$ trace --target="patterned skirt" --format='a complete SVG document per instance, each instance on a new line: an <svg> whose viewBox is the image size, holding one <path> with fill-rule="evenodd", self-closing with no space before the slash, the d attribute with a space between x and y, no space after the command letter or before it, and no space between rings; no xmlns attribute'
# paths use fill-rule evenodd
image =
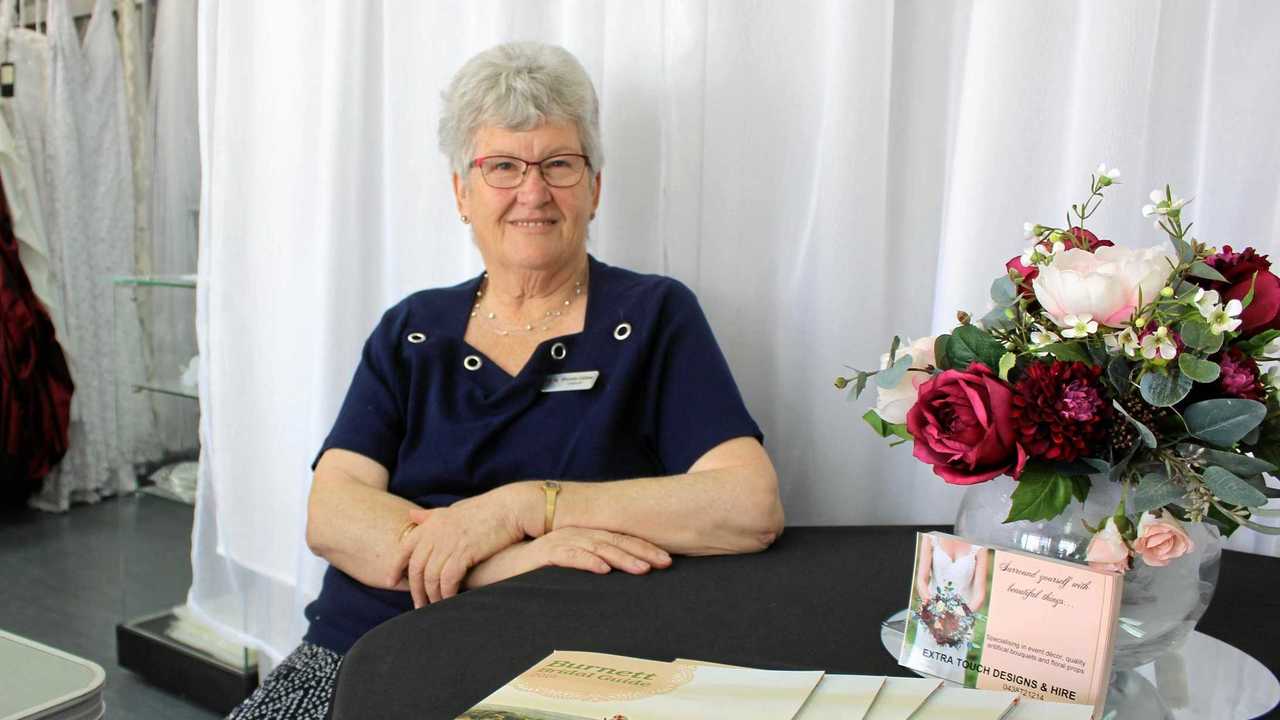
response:
<svg viewBox="0 0 1280 720"><path fill-rule="evenodd" d="M304 642L267 676L255 692L229 714L227 720L324 720L336 686L337 673L342 659L340 655L319 646Z"/></svg>

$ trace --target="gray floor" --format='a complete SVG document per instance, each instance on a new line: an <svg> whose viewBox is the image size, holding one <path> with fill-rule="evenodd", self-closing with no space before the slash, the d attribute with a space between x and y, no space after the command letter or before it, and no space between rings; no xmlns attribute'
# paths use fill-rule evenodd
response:
<svg viewBox="0 0 1280 720"><path fill-rule="evenodd" d="M0 628L96 662L106 670L105 699L108 719L211 720L220 716L153 686L115 663L115 625L121 621L183 603L190 580L190 543L192 508L143 493L90 506L78 506L60 516L31 510L0 512Z"/></svg>

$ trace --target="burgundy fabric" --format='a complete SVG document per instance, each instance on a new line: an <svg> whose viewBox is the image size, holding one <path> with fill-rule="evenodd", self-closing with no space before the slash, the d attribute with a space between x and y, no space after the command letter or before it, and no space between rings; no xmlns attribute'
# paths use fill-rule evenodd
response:
<svg viewBox="0 0 1280 720"><path fill-rule="evenodd" d="M33 291L18 254L18 245L3 188L0 183L0 498L10 501L23 500L40 485L42 480L67 452L71 399L74 387L63 352L57 341L51 320Z"/></svg>

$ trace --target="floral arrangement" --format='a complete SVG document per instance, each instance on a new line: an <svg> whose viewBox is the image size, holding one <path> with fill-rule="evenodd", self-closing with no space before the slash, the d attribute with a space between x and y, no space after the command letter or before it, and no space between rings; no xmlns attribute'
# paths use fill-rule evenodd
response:
<svg viewBox="0 0 1280 720"><path fill-rule="evenodd" d="M953 583L948 581L938 592L922 605L919 611L913 611L912 617L928 628L938 645L956 648L963 646L967 648L972 644L973 630L977 617L959 595Z"/></svg>
<svg viewBox="0 0 1280 720"><path fill-rule="evenodd" d="M1280 528L1257 522L1270 498L1280 497L1264 480L1280 466L1280 368L1261 366L1280 359L1280 283L1267 257L1252 249L1213 248L1190 236L1182 217L1188 201L1175 196L1169 187L1154 191L1142 211L1169 238L1169 245L1127 250L1085 228L1120 173L1103 165L1092 175L1089 197L1071 207L1065 228L1027 222L1028 246L991 285L992 310L979 320L958 312L959 325L951 332L904 343L896 336L878 369L837 378L835 385L857 397L873 381L879 392L877 407L862 416L880 436L913 443L913 454L947 483L970 486L1005 474L1018 481L1006 522L1047 520L1061 514L1073 500L1085 501L1093 482L1123 482L1121 500L1111 515L1084 524L1093 535L1085 558L1094 566L1123 570L1138 556L1151 566L1163 566L1193 547L1182 523L1211 523L1227 536L1240 527L1280 535Z"/></svg>

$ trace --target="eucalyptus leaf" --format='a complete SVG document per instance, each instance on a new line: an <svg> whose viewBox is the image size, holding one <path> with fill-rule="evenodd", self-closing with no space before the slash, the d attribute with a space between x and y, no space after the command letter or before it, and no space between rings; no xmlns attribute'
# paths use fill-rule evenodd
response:
<svg viewBox="0 0 1280 720"><path fill-rule="evenodd" d="M1154 433L1144 424L1132 417L1117 400L1113 400L1113 406L1138 432L1143 444L1150 448L1156 448L1157 442Z"/></svg>
<svg viewBox="0 0 1280 720"><path fill-rule="evenodd" d="M980 362L992 369L998 368L999 360L1005 349L1003 345L982 329L970 324L961 326L954 331L948 344L947 350L954 368L966 368L972 362Z"/></svg>
<svg viewBox="0 0 1280 720"><path fill-rule="evenodd" d="M1178 257L1181 263L1187 263L1195 259L1195 254L1189 243L1170 234L1170 240L1174 247Z"/></svg>
<svg viewBox="0 0 1280 720"><path fill-rule="evenodd" d="M1140 382L1140 388L1143 399L1153 406L1162 407L1171 407L1185 398L1192 388L1193 381L1178 371L1170 370L1167 374L1158 372L1149 372L1143 376Z"/></svg>
<svg viewBox="0 0 1280 720"><path fill-rule="evenodd" d="M1178 329L1179 334L1184 343L1193 348L1203 351L1207 354L1213 354L1221 348L1225 337L1220 333L1213 333L1207 322L1197 316L1182 322Z"/></svg>
<svg viewBox="0 0 1280 720"><path fill-rule="evenodd" d="M1265 477L1259 473L1258 475L1242 476L1243 479L1269 499L1280 498L1280 489L1272 488L1266 484ZM1271 512L1280 513L1280 508ZM1261 512L1254 510L1255 514Z"/></svg>
<svg viewBox="0 0 1280 720"><path fill-rule="evenodd" d="M891 365L895 363L897 359L897 352L900 346L901 340L899 336L895 335L892 339L889 354L889 364Z"/></svg>
<svg viewBox="0 0 1280 720"><path fill-rule="evenodd" d="M1051 468L1037 464L1029 464L1018 479L1017 486L1011 496L1012 504L1005 523L1020 520L1036 521L1051 519L1060 514L1069 504L1073 495L1074 484L1070 478L1055 471Z"/></svg>
<svg viewBox="0 0 1280 720"><path fill-rule="evenodd" d="M1262 426L1260 424L1244 436L1240 442L1243 444L1252 446L1257 445L1260 439Z"/></svg>
<svg viewBox="0 0 1280 720"><path fill-rule="evenodd" d="M1138 514L1156 509L1177 501L1186 495L1186 489L1162 472L1152 472L1143 476L1136 487L1130 495L1125 507L1129 512Z"/></svg>
<svg viewBox="0 0 1280 720"><path fill-rule="evenodd" d="M1203 383L1212 383L1220 377L1221 369L1217 363L1197 357L1189 353L1184 353L1179 356L1178 365L1182 373L1196 382Z"/></svg>
<svg viewBox="0 0 1280 720"><path fill-rule="evenodd" d="M1228 282L1227 279L1216 270L1202 261L1196 261L1191 264L1188 273L1189 275L1207 280L1219 282Z"/></svg>
<svg viewBox="0 0 1280 720"><path fill-rule="evenodd" d="M1202 452L1202 457L1211 464L1219 466L1241 477L1255 476L1264 473L1274 473L1278 467L1268 461L1247 455L1205 448Z"/></svg>
<svg viewBox="0 0 1280 720"><path fill-rule="evenodd" d="M1101 341L1090 340L1085 343L1085 347L1086 351L1091 358L1091 365L1104 366L1111 356L1107 350L1104 343Z"/></svg>
<svg viewBox="0 0 1280 720"><path fill-rule="evenodd" d="M1013 322L1005 315L1007 308L996 306L979 320L980 325L986 329L1005 329L1013 326Z"/></svg>
<svg viewBox="0 0 1280 720"><path fill-rule="evenodd" d="M1265 495L1241 478L1220 467L1208 467L1203 471L1202 476L1205 485L1220 499L1224 502L1235 506L1255 507L1264 505L1268 502Z"/></svg>
<svg viewBox="0 0 1280 720"><path fill-rule="evenodd" d="M992 284L990 290L990 296L997 306L1002 308L1012 306L1018 301L1019 295L1018 290L1008 275L996 279Z"/></svg>
<svg viewBox="0 0 1280 720"><path fill-rule="evenodd" d="M877 386L883 389L889 389L897 386L911 366L912 358L911 354L904 354L899 356L892 366L879 372L876 376L876 382Z"/></svg>
<svg viewBox="0 0 1280 720"><path fill-rule="evenodd" d="M1131 366L1129 362L1123 358L1119 357L1115 357L1109 361L1106 367L1106 372L1107 380L1118 393L1123 394L1127 394L1131 385L1130 376L1131 370Z"/></svg>
<svg viewBox="0 0 1280 720"><path fill-rule="evenodd" d="M1186 407L1184 417L1188 429L1192 435L1220 447L1229 447L1240 440L1263 421L1268 410L1263 403L1251 400L1236 398L1203 400Z"/></svg>
<svg viewBox="0 0 1280 720"><path fill-rule="evenodd" d="M858 371L853 381L849 395L847 399L852 401L858 399L866 386L870 373L863 371Z"/></svg>

